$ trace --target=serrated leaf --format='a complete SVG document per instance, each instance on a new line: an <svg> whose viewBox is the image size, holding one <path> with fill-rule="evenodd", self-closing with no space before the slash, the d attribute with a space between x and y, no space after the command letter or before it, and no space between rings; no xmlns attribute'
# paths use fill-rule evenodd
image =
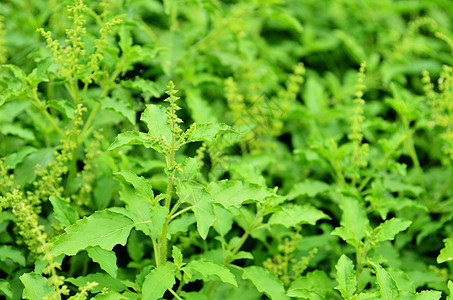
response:
<svg viewBox="0 0 453 300"><path fill-rule="evenodd" d="M182 171L179 175L178 178L181 180L187 181L191 180L195 180L198 174L199 170L199 162L197 159L189 157L185 161L182 166Z"/></svg>
<svg viewBox="0 0 453 300"><path fill-rule="evenodd" d="M184 268L184 270L189 269L199 272L202 276L206 278L209 276L215 276L223 282L228 283L236 287L237 287L237 283L235 278L229 269L222 265L217 264L211 261L205 260L195 260L188 263Z"/></svg>
<svg viewBox="0 0 453 300"><path fill-rule="evenodd" d="M423 291L419 292L414 295L413 300L437 300L441 299L442 295L442 292L438 291L434 291L430 290L431 291Z"/></svg>
<svg viewBox="0 0 453 300"><path fill-rule="evenodd" d="M327 184L321 181L319 181L307 179L302 182L295 184L291 190L288 195L288 199L291 200L301 196L315 197L318 194L326 192L330 190L330 186Z"/></svg>
<svg viewBox="0 0 453 300"><path fill-rule="evenodd" d="M193 205L193 209L197 222L197 228L200 235L203 239L206 239L209 229L213 224L215 219L213 208L213 200L211 196L202 185L195 182L182 182L177 185L177 192L179 196L181 201L189 203Z"/></svg>
<svg viewBox="0 0 453 300"><path fill-rule="evenodd" d="M214 205L214 213L216 217L214 222L213 227L221 236L225 236L231 229L233 224L233 214L228 210L218 205Z"/></svg>
<svg viewBox="0 0 453 300"><path fill-rule="evenodd" d="M25 273L19 277L21 281L24 286L24 289L22 295L23 299L36 300L41 300L53 290L48 284L46 279L41 275L34 273Z"/></svg>
<svg viewBox="0 0 453 300"><path fill-rule="evenodd" d="M26 80L27 76L22 69L17 66L10 64L3 64L5 65L1 65L0 67L3 68L10 70L14 75L16 77L21 81L26 84Z"/></svg>
<svg viewBox="0 0 453 300"><path fill-rule="evenodd" d="M116 213L105 209L104 211L96 212L87 218L85 217L65 229L65 233L59 236L52 242L53 246L50 252L56 255L64 254L69 255L73 255L89 246L98 246L107 250L111 250L117 244L125 245L130 231L133 226L133 221L128 217L122 214Z"/></svg>
<svg viewBox="0 0 453 300"><path fill-rule="evenodd" d="M1 245L0 248L0 261L4 261L3 262L7 259L19 264L19 265L24 266L26 262L24 254L18 249L12 246L6 245Z"/></svg>
<svg viewBox="0 0 453 300"><path fill-rule="evenodd" d="M411 221L401 219L397 218L393 218L389 220L387 220L383 223L380 224L375 230L375 236L377 240L378 241L382 241L393 240L398 233L407 229L412 223Z"/></svg>
<svg viewBox="0 0 453 300"><path fill-rule="evenodd" d="M116 278L117 274L118 267L116 263L117 259L116 254L112 251L101 248L97 246L93 247L88 247L86 250L88 254L88 255L94 262L98 263L101 268L114 278Z"/></svg>
<svg viewBox="0 0 453 300"><path fill-rule="evenodd" d="M144 93L153 97L158 98L161 96L161 92L153 81L141 78L138 78L133 81L123 81L122 80L121 85L125 87L136 89L143 91Z"/></svg>
<svg viewBox="0 0 453 300"><path fill-rule="evenodd" d="M275 212L271 217L268 222L268 224L279 224L284 226L288 228L293 227L300 224L308 224L315 225L318 220L323 219L330 219L330 217L322 212L322 211L310 205L306 205L302 206L298 205L287 205L280 211Z"/></svg>
<svg viewBox="0 0 453 300"><path fill-rule="evenodd" d="M11 135L16 136L22 138L26 140L35 140L35 136L32 130L25 128L24 128L17 124L2 124L0 127L0 133L4 134L5 135Z"/></svg>
<svg viewBox="0 0 453 300"><path fill-rule="evenodd" d="M366 214L365 210L362 205L357 199L351 197L343 196L341 202L340 206L343 213L340 224L343 226L337 227L332 233L333 235L337 235L343 238L344 240L353 245L357 245L361 241L365 235L365 231L369 229L369 221Z"/></svg>
<svg viewBox="0 0 453 300"><path fill-rule="evenodd" d="M336 279L339 285L335 289L339 290L343 298L347 298L352 297L357 288L357 283L356 274L353 263L347 256L343 254L340 258L335 268L337 269Z"/></svg>
<svg viewBox="0 0 453 300"><path fill-rule="evenodd" d="M194 130L188 137L187 142L205 141L209 142L213 142L216 137L220 134L229 132L232 133L236 133L236 131L231 127L223 123L203 123L199 124L196 124Z"/></svg>
<svg viewBox="0 0 453 300"><path fill-rule="evenodd" d="M377 283L379 285L380 291L381 299L388 300L400 299L399 298L399 294L398 289L395 282L389 274L380 264L370 261L370 263L376 271Z"/></svg>
<svg viewBox="0 0 453 300"><path fill-rule="evenodd" d="M54 196L50 196L50 198L49 199L54 209L55 217L60 223L62 226L66 227L71 225L75 223L79 218L79 216L76 210L68 203L62 199L58 197Z"/></svg>
<svg viewBox="0 0 453 300"><path fill-rule="evenodd" d="M332 281L324 271L316 270L307 274L298 278L292 282L288 290L287 295L293 297L308 297L305 295L309 295L308 299L325 299L326 294L331 291L332 286L331 281Z"/></svg>
<svg viewBox="0 0 453 300"><path fill-rule="evenodd" d="M25 147L16 152L11 154L7 156L4 162L4 166L5 166L10 169L14 169L17 165L21 163L25 157L34 152L38 150L32 147Z"/></svg>
<svg viewBox="0 0 453 300"><path fill-rule="evenodd" d="M291 299L286 295L282 282L278 279L276 275L271 273L267 270L261 267L255 266L243 268L243 274L242 278L250 280L259 292L265 293L266 295L272 299L279 300L287 300Z"/></svg>
<svg viewBox="0 0 453 300"><path fill-rule="evenodd" d="M449 280L447 285L449 292L449 296L447 296L446 300L452 300L453 298L453 282L450 280Z"/></svg>
<svg viewBox="0 0 453 300"><path fill-rule="evenodd" d="M183 256L181 251L177 246L173 245L172 248L172 255L174 262L174 263L179 270L184 264L183 261Z"/></svg>
<svg viewBox="0 0 453 300"><path fill-rule="evenodd" d="M239 208L243 203L247 201L258 202L264 202L265 198L274 194L272 190L269 189L256 184L249 183L240 181L228 180L221 180L223 181L213 182L209 185L207 189L214 199L216 203L220 204L226 208L234 207Z"/></svg>
<svg viewBox="0 0 453 300"><path fill-rule="evenodd" d="M75 118L75 109L76 109L75 105L67 100L63 99L54 99L47 102L47 105L56 109L62 113L63 113L71 120Z"/></svg>
<svg viewBox="0 0 453 300"><path fill-rule="evenodd" d="M167 143L170 143L172 135L171 130L167 122L167 113L166 109L162 106L149 104L144 111L141 116L141 121L145 122L148 128L149 132L149 136L159 138L165 137Z"/></svg>
<svg viewBox="0 0 453 300"><path fill-rule="evenodd" d="M108 97L101 100L101 104L103 108L107 108L112 110L120 114L124 117L133 125L136 123L135 112L126 101L115 98L112 98Z"/></svg>
<svg viewBox="0 0 453 300"><path fill-rule="evenodd" d="M113 143L109 146L108 150L112 150L122 146L125 145L142 145L146 147L146 148L150 148L153 147L153 143L152 143L143 139L146 137L149 137L149 135L141 132L135 131L128 131L118 135Z"/></svg>
<svg viewBox="0 0 453 300"><path fill-rule="evenodd" d="M167 262L165 265L157 267L150 272L145 278L142 289L142 294L143 300L154 300L162 298L164 294L167 289L172 288L175 283L175 275L176 267L174 264Z"/></svg>
<svg viewBox="0 0 453 300"><path fill-rule="evenodd" d="M451 237L443 240L445 246L440 251L440 253L437 258L437 263L439 263L439 264L444 262L453 260L453 237Z"/></svg>
<svg viewBox="0 0 453 300"><path fill-rule="evenodd" d="M143 177L141 176L136 175L133 171L127 170L123 170L125 171L120 171L113 174L116 175L121 176L125 181L133 185L137 193L145 198L146 200L151 201L154 199L154 195L151 183Z"/></svg>
<svg viewBox="0 0 453 300"><path fill-rule="evenodd" d="M76 278L66 278L66 281L71 283L78 287L83 287L88 283L86 282L91 282L95 281L99 284L90 291L95 294L101 292L105 287L110 291L120 292L124 291L127 287L123 282L118 279L114 278L107 274L103 273L92 273L86 276L80 276Z"/></svg>

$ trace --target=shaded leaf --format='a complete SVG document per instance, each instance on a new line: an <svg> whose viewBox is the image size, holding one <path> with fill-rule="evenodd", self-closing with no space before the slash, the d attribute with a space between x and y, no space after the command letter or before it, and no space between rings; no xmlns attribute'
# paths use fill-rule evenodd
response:
<svg viewBox="0 0 453 300"><path fill-rule="evenodd" d="M128 287L118 279L116 279L107 274L103 273L92 273L86 276L80 276L76 278L67 278L66 281L71 283L78 287L83 287L88 283L86 282L91 282L95 281L99 284L90 291L93 293L97 293L101 292L106 287L109 291L120 292L124 291Z"/></svg>
<svg viewBox="0 0 453 300"><path fill-rule="evenodd" d="M121 176L125 181L133 185L136 191L139 195L144 197L146 200L151 201L154 199L154 195L151 183L143 177L141 176L136 175L133 171L127 170L123 170L125 171L120 171L113 174L116 175Z"/></svg>
<svg viewBox="0 0 453 300"><path fill-rule="evenodd" d="M288 195L288 199L292 200L300 196L303 196L314 197L319 194L322 193L329 191L330 187L329 185L321 181L307 179L302 182L295 184L291 190Z"/></svg>
<svg viewBox="0 0 453 300"><path fill-rule="evenodd" d="M1 245L0 248L0 261L4 261L8 259L23 266L25 266L26 261L25 258L24 254L18 249L12 246L6 245Z"/></svg>
<svg viewBox="0 0 453 300"><path fill-rule="evenodd" d="M160 91L154 82L146 79L140 78L136 78L135 80L131 81L121 81L121 85L125 87L136 89L143 91L145 94L158 98L162 95Z"/></svg>
<svg viewBox="0 0 453 300"><path fill-rule="evenodd" d="M370 263L376 271L377 283L379 285L381 298L382 299L386 300L390 300L399 299L399 293L395 282L386 270L381 266L377 263L375 263L370 261Z"/></svg>
<svg viewBox="0 0 453 300"><path fill-rule="evenodd" d="M126 101L116 98L112 98L108 97L101 100L101 104L103 108L107 108L112 110L120 114L124 117L133 125L136 123L135 112Z"/></svg>
<svg viewBox="0 0 453 300"><path fill-rule="evenodd" d="M393 218L389 220L387 220L383 223L380 224L375 230L375 234L377 241L380 241L393 240L398 233L405 230L409 227L412 222L410 221L397 218Z"/></svg>
<svg viewBox="0 0 453 300"><path fill-rule="evenodd" d="M440 251L440 253L437 258L437 263L439 263L439 264L444 262L453 260L453 237L448 238L443 240L445 246Z"/></svg>
<svg viewBox="0 0 453 300"><path fill-rule="evenodd" d="M76 108L74 104L67 100L63 99L54 99L47 102L47 105L56 109L67 116L71 120L75 118L75 110Z"/></svg>
<svg viewBox="0 0 453 300"><path fill-rule="evenodd" d="M77 212L69 203L62 199L58 197L52 196L51 195L49 199L54 209L55 217L60 223L62 226L66 227L75 223L79 218L79 216Z"/></svg>
<svg viewBox="0 0 453 300"><path fill-rule="evenodd" d="M203 141L212 142L219 134L228 132L233 133L237 132L233 128L223 123L202 123L197 125L196 123L194 131L188 136L187 142Z"/></svg>

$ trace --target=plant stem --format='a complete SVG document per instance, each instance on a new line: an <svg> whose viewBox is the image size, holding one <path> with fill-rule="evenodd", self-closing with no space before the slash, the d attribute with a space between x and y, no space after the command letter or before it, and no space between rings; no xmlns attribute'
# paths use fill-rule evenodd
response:
<svg viewBox="0 0 453 300"><path fill-rule="evenodd" d="M44 104L39 100L37 94L36 90L34 90L32 96L33 101L32 103L43 113L46 118L58 133L61 137L65 138L65 134L62 131L54 121L50 115L47 111Z"/></svg>
<svg viewBox="0 0 453 300"><path fill-rule="evenodd" d="M177 293L170 288L168 290L174 295L176 299L181 300L183 300Z"/></svg>

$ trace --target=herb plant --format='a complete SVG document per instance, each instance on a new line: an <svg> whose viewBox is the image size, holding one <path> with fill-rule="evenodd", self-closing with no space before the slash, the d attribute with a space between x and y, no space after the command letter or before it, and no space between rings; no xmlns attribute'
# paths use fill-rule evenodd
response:
<svg viewBox="0 0 453 300"><path fill-rule="evenodd" d="M238 1L112 0L43 0L29 1L3 0L0 6L0 295L8 299L277 299L452 299L453 295L453 141L453 7L449 1L242 0Z"/></svg>

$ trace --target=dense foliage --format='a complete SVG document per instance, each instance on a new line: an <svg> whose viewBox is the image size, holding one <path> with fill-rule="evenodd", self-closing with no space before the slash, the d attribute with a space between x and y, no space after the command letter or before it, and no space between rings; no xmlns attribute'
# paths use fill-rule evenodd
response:
<svg viewBox="0 0 453 300"><path fill-rule="evenodd" d="M450 0L162 0L1 0L0 13L0 294L9 299L242 299L453 299L453 6Z"/></svg>

